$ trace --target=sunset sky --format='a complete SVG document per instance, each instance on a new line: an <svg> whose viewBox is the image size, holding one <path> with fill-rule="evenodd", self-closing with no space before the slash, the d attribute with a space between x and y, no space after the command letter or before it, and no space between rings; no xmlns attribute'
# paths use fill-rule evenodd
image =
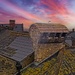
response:
<svg viewBox="0 0 75 75"><path fill-rule="evenodd" d="M61 23L65 25L69 28L75 28L75 0L0 0L0 23L5 23L3 24L8 23L9 23L9 19L16 20L16 23L23 23L25 28L27 28L32 24L38 22L44 23L48 23L48 21L51 21L53 24L53 22L57 23Z"/></svg>

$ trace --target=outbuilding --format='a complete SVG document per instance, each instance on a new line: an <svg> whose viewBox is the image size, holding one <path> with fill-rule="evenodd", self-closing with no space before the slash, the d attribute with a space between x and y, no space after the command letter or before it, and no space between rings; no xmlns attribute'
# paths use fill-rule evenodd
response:
<svg viewBox="0 0 75 75"><path fill-rule="evenodd" d="M22 33L12 31L8 31L8 30L4 32L0 35L0 75L13 75L17 73L18 71L23 69L34 62L34 54L33 47L31 39L28 35L24 35L26 34L22 32Z"/></svg>
<svg viewBox="0 0 75 75"><path fill-rule="evenodd" d="M66 26L61 24L49 23L34 23L36 24L32 24L30 27L29 32L31 37L33 41L33 44L35 52L35 60L37 61L41 61L48 57L56 52L58 51L56 50L59 50L62 46L62 44L61 44L64 40L65 37L69 31L68 30ZM55 44L56 42L56 46ZM57 47L58 45L58 49Z"/></svg>

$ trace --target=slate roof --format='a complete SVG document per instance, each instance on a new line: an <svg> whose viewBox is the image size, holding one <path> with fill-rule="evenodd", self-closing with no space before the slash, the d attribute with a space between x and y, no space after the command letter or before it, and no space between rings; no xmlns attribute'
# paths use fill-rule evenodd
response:
<svg viewBox="0 0 75 75"><path fill-rule="evenodd" d="M67 36L70 36L75 39L75 31L73 32L72 32Z"/></svg>
<svg viewBox="0 0 75 75"><path fill-rule="evenodd" d="M11 57L11 58L16 60L19 61L23 60L25 58L29 55L33 53L33 48L31 39L27 37L17 37L8 47L16 49L16 53L12 56Z"/></svg>
<svg viewBox="0 0 75 75"><path fill-rule="evenodd" d="M17 32L14 32L14 33L16 33L16 35L14 35L12 34L13 32L10 31L5 31L2 36L4 36L4 34L6 34L4 38L2 38L2 40L0 40L2 42L0 43L0 55L6 56L4 56L9 58L15 60L15 61L22 61L24 58L26 58L28 55L32 54L34 51L33 51L33 45L32 44L31 38L29 36L16 36L17 35ZM11 32L12 36L10 35ZM6 33L8 33L7 35ZM12 37L10 38L10 36ZM13 36L15 36L15 38ZM9 42L8 40L10 40ZM8 43L10 43L9 45ZM4 39L5 39L5 42ZM18 34L19 35L19 34ZM9 35L9 36L8 35ZM1 38L1 37L0 38ZM10 39L11 39L11 40Z"/></svg>

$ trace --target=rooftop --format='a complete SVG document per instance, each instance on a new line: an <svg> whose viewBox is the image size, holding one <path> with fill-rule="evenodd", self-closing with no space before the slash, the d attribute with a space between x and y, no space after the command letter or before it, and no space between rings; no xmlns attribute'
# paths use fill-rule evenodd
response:
<svg viewBox="0 0 75 75"><path fill-rule="evenodd" d="M68 32L68 30L66 26L61 24L48 23L36 23L31 26L36 26L42 34L43 31L44 32Z"/></svg>
<svg viewBox="0 0 75 75"><path fill-rule="evenodd" d="M11 31L8 30L6 31L2 33L1 32L0 39L0 54L7 57L17 61L21 61L27 56L32 53L33 53L33 50L31 38L30 39L29 34L25 33L21 32L23 33L19 32Z"/></svg>
<svg viewBox="0 0 75 75"><path fill-rule="evenodd" d="M31 66L26 69L28 70L24 70L22 73L22 75L75 75L75 48L74 50L68 49L64 50L64 52L62 55L61 50L58 55L58 56L48 60L45 62L44 62L38 66L37 67Z"/></svg>

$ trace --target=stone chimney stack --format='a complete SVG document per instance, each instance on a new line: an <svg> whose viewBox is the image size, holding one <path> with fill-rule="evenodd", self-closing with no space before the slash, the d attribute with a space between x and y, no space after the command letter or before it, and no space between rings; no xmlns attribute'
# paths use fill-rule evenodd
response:
<svg viewBox="0 0 75 75"><path fill-rule="evenodd" d="M15 24L15 20L9 20L10 27L14 28Z"/></svg>

